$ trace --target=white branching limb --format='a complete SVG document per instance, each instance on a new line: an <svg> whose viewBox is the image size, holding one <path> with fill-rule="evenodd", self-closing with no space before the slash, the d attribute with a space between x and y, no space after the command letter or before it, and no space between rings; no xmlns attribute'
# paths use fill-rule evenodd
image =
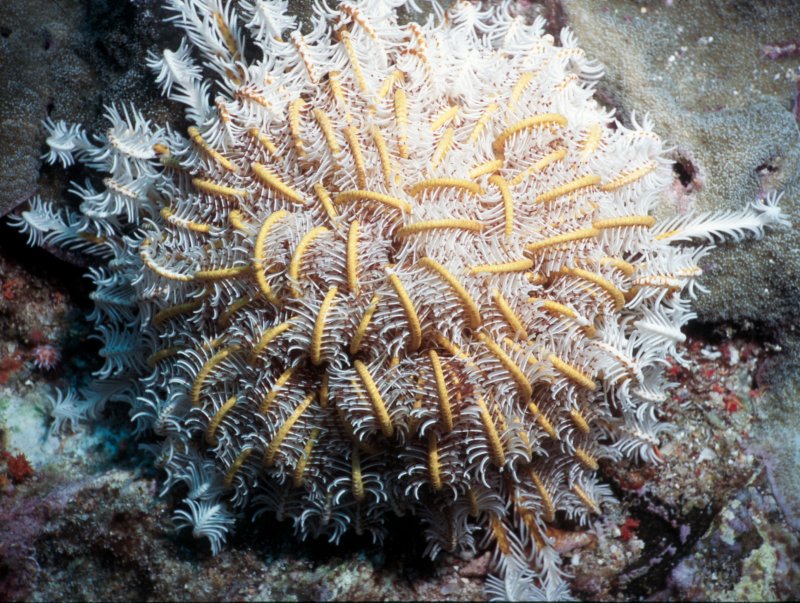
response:
<svg viewBox="0 0 800 603"><path fill-rule="evenodd" d="M203 81L201 69L191 57L191 45L185 37L176 51L165 49L161 56L151 52L148 56L147 64L156 74L156 83L160 85L166 96L170 99L185 105L187 118L195 124L204 124L211 116L211 108L209 98L209 83Z"/></svg>
<svg viewBox="0 0 800 603"><path fill-rule="evenodd" d="M50 405L50 415L53 421L49 431L53 434L69 432L75 433L89 422L93 415L94 405L91 401L81 398L77 390L69 389L65 392L60 389L56 389L54 398L52 395L48 400Z"/></svg>
<svg viewBox="0 0 800 603"><path fill-rule="evenodd" d="M50 150L42 158L51 165L59 161L64 167L70 167L85 152L92 147L82 126L75 124L68 125L64 120L56 122L49 118L43 123L48 135L46 142Z"/></svg>
<svg viewBox="0 0 800 603"><path fill-rule="evenodd" d="M52 202L43 201L37 196L31 201L30 208L19 215L9 217L9 223L28 236L28 242L33 245L62 247L66 250L104 257L110 256L112 252L108 247L103 239L85 231L89 223L82 215L72 213L65 209L55 208Z"/></svg>
<svg viewBox="0 0 800 603"><path fill-rule="evenodd" d="M184 501L189 509L178 509L173 516L177 528L190 528L195 539L207 539L214 555L218 554L226 538L227 533L235 522L235 516L228 511L224 504L212 501L198 500L188 498Z"/></svg>
<svg viewBox="0 0 800 603"><path fill-rule="evenodd" d="M683 217L677 217L658 225L658 229L654 231L659 239L669 243L702 240L710 244L728 240L739 242L747 236L762 237L766 226L787 227L790 223L787 217L778 204L782 195L773 192L749 205L743 210L727 210Z"/></svg>

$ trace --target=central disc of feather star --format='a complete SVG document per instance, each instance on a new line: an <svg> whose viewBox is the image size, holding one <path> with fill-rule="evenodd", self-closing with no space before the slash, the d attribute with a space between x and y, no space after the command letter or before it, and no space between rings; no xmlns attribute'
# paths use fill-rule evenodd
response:
<svg viewBox="0 0 800 603"><path fill-rule="evenodd" d="M131 399L138 432L154 431L165 439L160 459L167 472L165 490L182 483L189 492L176 518L218 551L237 509L252 507L292 519L299 534L337 541L347 529L383 538L385 514L411 512L424 522L429 554L474 549L476 534L496 545L488 593L502 597L551 598L568 595L547 527L563 518L584 524L612 496L596 477L599 459L659 461L657 404L665 399L663 365L682 338L698 261L719 232L738 234L781 219L771 200L737 213L659 223L649 214L671 181L670 165L648 121L625 128L593 100L593 84L601 74L565 29L557 46L538 20L531 25L510 15L508 3L484 12L463 2L423 24L399 24L394 10L405 2L384 0L315 8L313 31L303 36L282 3L241 1L236 10L218 0L170 0L175 21L187 34L178 50L150 60L168 97L187 105L188 136L152 126L136 112L110 110L111 128L96 146L76 127L49 123L51 160L78 160L107 173L104 193L78 187L82 215L59 219L50 206L38 206L19 221L33 238L113 256L107 267L95 271L97 319L106 362L91 395ZM216 80L209 84L190 53L200 53Z"/></svg>

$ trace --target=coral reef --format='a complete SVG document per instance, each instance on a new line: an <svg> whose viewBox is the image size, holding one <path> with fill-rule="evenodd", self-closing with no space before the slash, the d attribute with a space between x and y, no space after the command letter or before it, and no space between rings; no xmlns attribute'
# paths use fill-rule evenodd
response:
<svg viewBox="0 0 800 603"><path fill-rule="evenodd" d="M658 123L670 123L675 158L687 186L678 187L674 205L678 212L690 207L720 208L738 204L753 195L778 188L786 191L784 205L791 214L800 192L800 139L797 128L799 64L791 49L800 16L798 3L786 1L768 3L715 1L668 6L656 2L638 6L624 2L590 3L566 0L564 4L569 22L590 52L603 57L608 67L602 94L619 108L646 109ZM770 487L793 529L797 530L800 495L798 431L800 427L800 347L798 340L800 264L798 258L800 236L794 228L754 244L747 252L731 247L720 251L704 267L709 293L700 297L695 308L702 321L727 322L729 332L772 333L780 351L760 373L765 395L755 409L751 451L764 463ZM628 53L630 47L647 48L644 52ZM589 35L601 28L603 36Z"/></svg>
<svg viewBox="0 0 800 603"><path fill-rule="evenodd" d="M678 597L686 600L786 600L794 598L800 588L800 574L793 559L798 549L798 536L783 520L775 500L769 493L769 487L762 473L757 473L743 490L736 495L720 512L696 546L694 551L671 570L666 589L658 598L663 601Z"/></svg>
<svg viewBox="0 0 800 603"><path fill-rule="evenodd" d="M148 50L156 39L162 44L172 43L173 29L161 27L155 15L160 4L157 0L139 0L135 3L100 0L28 0L24 2L5 2L0 9L0 109L0 143L6 151L0 158L0 170L6 178L6 185L0 193L0 216L5 214L37 193L58 196L62 182L58 173L41 169L42 120L48 116L76 120L95 128L102 127L104 102L111 98L133 100L150 115L166 118L169 107L160 97L145 63Z"/></svg>
<svg viewBox="0 0 800 603"><path fill-rule="evenodd" d="M719 408L706 408L702 413L710 416L709 421L717 421L711 423L722 437L731 439L730 447L721 452L717 448L716 443L707 450L702 447L697 450L687 450L670 448L668 443L672 440L668 433L666 439L669 447L663 448L670 454L666 455L669 460L668 471L658 471L654 472L646 468L634 466L630 467L626 464L611 464L619 467L622 473L616 476L613 472L605 477L604 482L607 478L613 483L623 484L635 490L632 486L650 483L661 484L665 488L664 492L673 492L680 495L681 489L675 484L689 484L686 497L671 498L668 494L663 500L664 507L672 510L668 513L674 513L674 509L683 507L686 500L692 501L696 499L690 493L694 484L694 491L703 493L705 501L701 498L697 500L697 506L690 505L689 513L695 512L691 509L701 509L705 503L710 503L715 510L719 502L727 497L729 491L723 485L724 480L731 478L731 474L726 472L727 467L723 461L725 455L728 450L732 450L734 454L738 455L741 467L749 467L753 461L752 454L745 453L745 457L741 456L743 448L746 448L746 442L738 437L739 430L727 422L728 416L738 419L749 416L735 410L740 403L744 401L744 408L749 410L747 403L748 399L738 393L732 398L733 389L728 390L727 385L724 392L711 391L711 397L719 396ZM554 548L562 555L572 555L568 571L576 573L577 592L583 596L597 596L596 592L604 592L603 596L609 596L608 584L605 591L597 591L587 586L584 579L592 568L596 568L595 562L605 563L605 569L618 572L622 571L625 565L635 561L637 555L641 553L641 547L645 546L645 542L650 542L647 538L651 525L646 521L642 521L638 511L634 511L635 515L628 515L629 511L625 511L628 507L628 501L623 497L623 508L619 510L612 506L606 507L607 515L606 519L593 525L593 531L597 530L600 537L599 543L591 531L584 536L576 537L583 545L573 545L569 543L575 538L557 532L552 528L548 529L547 536ZM685 147L679 150L683 154L676 158L676 164L685 167L686 173L681 175L681 180L685 178L690 189L696 186L694 190L701 191L697 198L700 202L708 204L709 199L713 200L722 197L721 189L710 187L702 188L710 174L715 174L714 170L710 171L705 168L710 164L702 153L698 153L696 149L686 149ZM631 93L631 90L625 90L619 94L615 101L619 101L619 105L625 107L645 107L654 112L658 122L662 124L656 130L665 131L664 125L670 122L662 120L662 114L647 101L652 98L656 98L656 94L643 99L633 98L637 95ZM769 479L774 485L780 493L782 487L776 476L784 472L785 463L777 462L772 452L759 450L759 458L763 459L770 467ZM731 189L725 189L736 193L730 197L736 200L732 205L743 205L748 200L757 195L755 189L751 191L747 186L734 185ZM773 181L767 183L767 190L777 185L782 186L784 181L780 175L791 172L784 161L776 170L770 169L770 173L774 172L778 175L772 177ZM476 560L478 569L465 569L465 575L485 575L488 560L485 556ZM13 375L23 367L23 360L26 356L18 353L9 360L11 370L8 374ZM718 472L722 480L715 478L712 483L715 484L704 491L700 486L709 472ZM679 139L682 143L686 140L691 140L693 145L695 140L692 130L688 130L682 133L671 135L672 140ZM679 426L683 424L686 414L686 410L678 410L673 414L669 414L669 418ZM430 591L424 591L431 597L453 596L454 591L449 586L446 591L434 589ZM694 475L693 468L692 455L699 452L704 458L697 475ZM738 271L726 269L724 272L717 267L716 262L712 264L707 263L702 266L716 274L736 273ZM717 121L713 127L718 131L734 118L731 114L727 113ZM198 584L196 593L202 593L204 589L210 588L211 590L205 592L217 592L219 597L224 597L226 592L233 592L222 590L214 590L214 586ZM769 401L764 401L756 411L761 414L761 420L766 421L765 425L771 424L764 415L764 411L770 413ZM567 3L569 21L575 21L577 27L580 27L581 21L572 11L575 7L575 3ZM740 315L745 317L754 315L747 305L737 302L735 307L739 309ZM736 291L739 300L750 295L750 291L759 290L748 287L739 287ZM764 315L771 317L777 316L779 320L782 306L780 302L769 308L772 313ZM615 17L632 7L623 6L618 10L617 3L609 3L611 10ZM134 502L129 498L125 498L119 491L115 490L116 495L120 497L120 509ZM677 373L670 372L671 379L677 379L682 382L687 378L687 374L676 369ZM712 144L711 152L718 152L723 156L731 147L723 145L717 145L717 151ZM362 567L359 571L367 571L359 577L363 582L379 584L369 578L369 571ZM690 190L683 201L688 201L690 207L694 202L695 196L694 191ZM82 543L78 541L71 551L75 553L86 547L89 541ZM53 538L69 539L68 531L54 532ZM233 580L245 579L233 577L238 573L228 564L226 572ZM293 574L298 580L310 572L297 566L298 573ZM606 62L613 53L603 50L599 52L595 51L589 54L601 54ZM754 275L769 276L769 271L749 271L748 279ZM765 548L764 554L753 556L754 564L759 559L768 560L769 555ZM78 497L90 496L90 490L76 490L74 495ZM789 498L778 504L791 512L792 505ZM98 521L96 527L98 536L102 534L105 528L103 522ZM649 4L649 15L659 15L659 8ZM50 557L50 566L56 571L58 555ZM142 538L156 538L160 536L145 531L140 534ZM121 565L134 567L133 559L121 559ZM9 301L14 302L15 288L20 285L9 285L9 292L12 297ZM740 476L731 481L731 488L737 488L741 481ZM638 73L642 71L637 65L625 71L628 73ZM355 591L341 590L336 590L340 597L344 593L348 593L351 598ZM95 586L100 593L105 586L102 581L98 581ZM791 384L792 373L788 371L780 377L788 379ZM160 516L162 521L166 521L167 509L162 509ZM619 536L608 539L602 535L616 532ZM139 514L133 523L141 523L146 519ZM133 573L140 576L148 569L143 567ZM257 591L250 591L250 595L240 590L240 595L247 598ZM640 40L634 45L638 49L644 47L644 42ZM605 474L609 465L601 461L602 470ZM12 388L20 381L10 376ZM691 397L708 395L701 392L692 392ZM782 139L773 145L781 147L786 145ZM633 21L637 30L640 26L637 16ZM719 417L713 419L716 413L721 413L723 421L719 423ZM724 254L715 254L714 259L727 256L728 251ZM148 488L141 493L143 498L149 496ZM720 33L714 29L714 33L718 42L720 41ZM710 574L699 573L704 575L700 580L708 580ZM84 529L92 528L92 522L83 525ZM771 396L776 394L765 388L766 395ZM616 83L612 70L612 76L611 89ZM706 135L701 134L696 139L701 142ZM234 558L238 555L238 551L233 551L230 558ZM413 596L422 596L422 591L417 590ZM748 114L749 109L742 108L742 114ZM283 591L284 595L292 593L291 589ZM727 307L729 311L733 309L733 305L728 303ZM237 538L233 544L238 547L240 542ZM692 363L691 368L695 369L700 365ZM756 153L763 147L755 145ZM787 293L784 285L780 295ZM627 590L629 594L643 591ZM755 426L757 432L760 428L760 421ZM696 132L704 132L703 128L696 128ZM118 475L114 479L124 479L123 475ZM601 10L609 11L608 6L603 6ZM741 169L742 173L748 171L746 166ZM783 441L791 441L791 434ZM729 296L721 302L726 305ZM155 584L157 579L154 573L152 578ZM590 37L588 41L594 44L595 40ZM691 350L688 354L690 360L693 356ZM651 569L660 567L657 562ZM730 277L731 282L735 282L736 277ZM603 93L608 92L608 87L604 87ZM758 136L757 130L753 130L753 135ZM276 572L275 578L280 577L280 572ZM779 571L787 569L779 565ZM34 340L39 338L31 338L31 344L35 343ZM672 522L680 521L673 516ZM308 590L303 594L297 596L307 596ZM780 39L779 35L769 40ZM658 476L657 481L653 481L654 475ZM577 549L570 549L569 546L577 546ZM397 593L403 593L402 589L398 588ZM707 296L703 299L710 299L714 296ZM625 104L631 97L630 105ZM696 525L689 521L695 530ZM639 538L643 533L645 540ZM706 591L712 593L715 588L711 587L711 591ZM585 41L587 37L585 33L583 37ZM27 485L23 484L22 488L27 488ZM771 521L775 521L773 513ZM612 31L615 27L608 26ZM633 7L637 12L639 7ZM723 307L722 305L708 307ZM684 550L679 545L678 550ZM273 583L278 584L277 583L273 577ZM324 593L320 597L325 599ZM791 385L789 390L791 398ZM223 553L224 558L228 553ZM666 561L661 561L662 566ZM635 52L635 56L641 56ZM763 148L769 149L769 145ZM192 544L188 540L186 544ZM700 418L701 424L704 419ZM659 90L660 95L664 93ZM624 116L626 112L619 115ZM448 555L444 554L446 560ZM763 299L768 300L769 296ZM569 552L575 550L579 552ZM689 523L680 525L685 526ZM591 551L594 546L594 552ZM712 582L703 582L709 584ZM779 588L779 597L781 592ZM738 554L737 550L734 555ZM636 522L640 523L636 526ZM624 543L623 547L620 543Z"/></svg>
<svg viewBox="0 0 800 603"><path fill-rule="evenodd" d="M601 84L601 98L617 108L622 119L632 110L645 111L668 130L676 173L675 194L658 209L665 215L680 215L695 208L712 209L739 207L767 191L784 190L787 209L800 193L800 139L792 105L798 69L797 60L768 61L764 57L760 46L792 38L800 15L800 6L791 0L767 3L717 0L670 6L657 2L635 4L623 2L594 3L565 0L565 16L589 53L602 58L608 70ZM743 249L732 246L716 253L713 262L706 262L704 282L710 293L699 297L695 309L705 321L758 321L774 328L797 323L800 276L794 250L800 248L798 233L788 229ZM627 52L630 46L644 49L636 53Z"/></svg>

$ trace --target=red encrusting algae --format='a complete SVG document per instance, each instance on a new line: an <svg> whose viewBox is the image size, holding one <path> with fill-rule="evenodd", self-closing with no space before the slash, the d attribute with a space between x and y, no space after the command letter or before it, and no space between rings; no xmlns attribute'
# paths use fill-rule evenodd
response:
<svg viewBox="0 0 800 603"><path fill-rule="evenodd" d="M23 452L16 455L4 450L0 452L0 469L5 463L5 469L2 474L2 477L11 478L12 481L17 484L34 475L34 471Z"/></svg>

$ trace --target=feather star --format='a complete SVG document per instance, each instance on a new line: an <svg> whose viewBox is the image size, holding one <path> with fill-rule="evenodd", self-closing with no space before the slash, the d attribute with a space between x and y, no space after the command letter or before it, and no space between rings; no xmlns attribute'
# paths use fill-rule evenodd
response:
<svg viewBox="0 0 800 603"><path fill-rule="evenodd" d="M430 556L494 545L488 596L543 600L570 596L547 529L565 520L584 525L614 499L596 474L599 461L629 458L658 463L659 405L666 397L665 359L683 339L702 258L719 239L741 239L785 220L773 196L740 210L657 221L651 214L671 182L671 164L649 118L626 128L592 98L602 68L587 58L567 28L558 42L544 32L544 20L527 23L505 2L486 10L462 1L445 12L437 4L427 22L400 24L396 11L406 0L369 0L330 7L318 1L308 33L303 34L283 1L168 0L173 22L185 33L180 46L148 61L166 95L186 107L187 133L154 125L133 108L108 108L109 130L91 142L81 127L47 121L50 162L81 162L104 177L73 189L82 200L77 213L38 200L15 221L33 242L93 254L103 264L92 270L95 321L105 363L88 389L59 395L53 406L57 429L96 415L108 399L128 400L137 434L155 434L161 441L156 460L166 473L164 492L178 485L188 492L175 522L209 541L215 555L244 508L292 521L299 536L337 540L348 530L382 540L387 514L411 512L420 519Z"/></svg>

